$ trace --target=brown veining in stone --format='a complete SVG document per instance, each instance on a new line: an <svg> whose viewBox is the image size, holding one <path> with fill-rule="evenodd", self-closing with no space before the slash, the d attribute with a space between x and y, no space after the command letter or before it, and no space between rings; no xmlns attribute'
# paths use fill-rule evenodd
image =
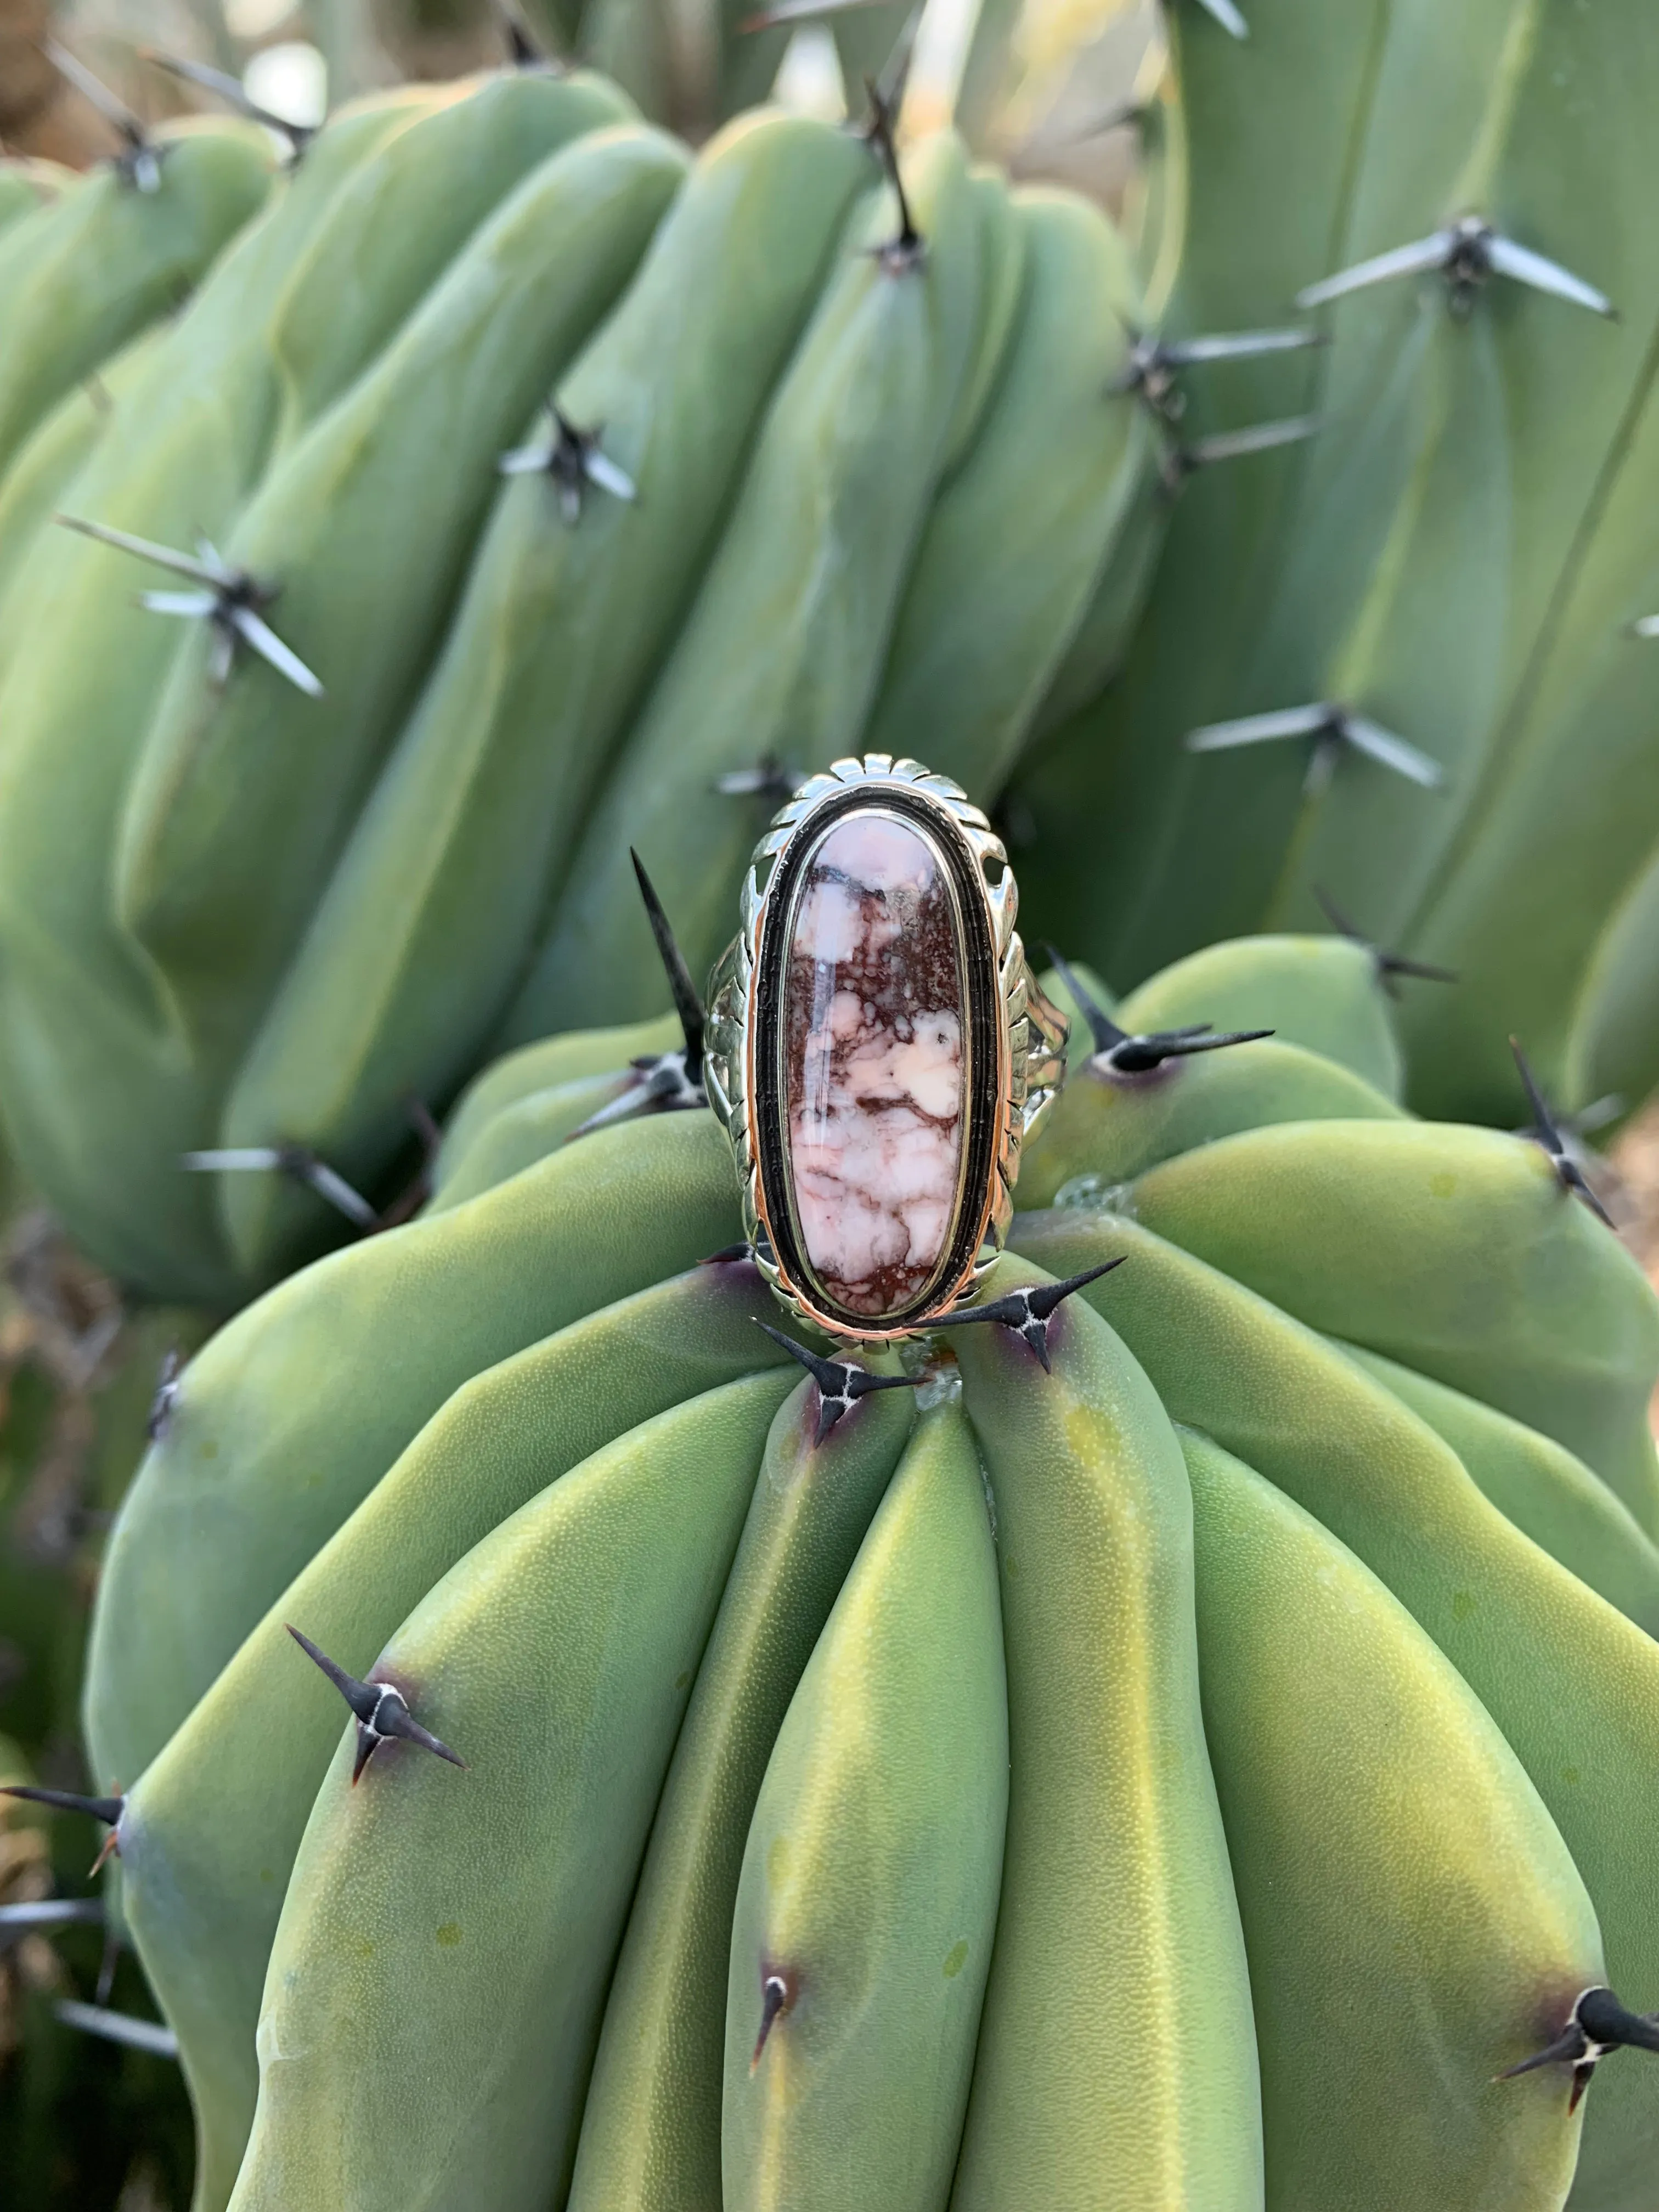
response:
<svg viewBox="0 0 1659 2212"><path fill-rule="evenodd" d="M784 1036L789 1165L804 1253L822 1290L844 1310L877 1321L905 1309L930 1282L948 1245L955 1216L965 1099L963 1039L965 989L955 919L943 868L927 839L905 823L880 814L853 813L835 824L808 860L787 964Z"/></svg>

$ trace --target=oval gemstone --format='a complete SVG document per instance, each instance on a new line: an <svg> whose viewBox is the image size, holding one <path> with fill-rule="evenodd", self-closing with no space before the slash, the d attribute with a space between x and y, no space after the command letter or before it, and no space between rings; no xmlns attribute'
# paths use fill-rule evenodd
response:
<svg viewBox="0 0 1659 2212"><path fill-rule="evenodd" d="M957 1210L967 1087L964 962L949 881L941 857L924 833L891 814L846 815L829 828L804 866L788 948L782 1036L791 1202L803 1255L823 1294L847 1314L878 1321L903 1312L930 1286L946 1255Z"/></svg>

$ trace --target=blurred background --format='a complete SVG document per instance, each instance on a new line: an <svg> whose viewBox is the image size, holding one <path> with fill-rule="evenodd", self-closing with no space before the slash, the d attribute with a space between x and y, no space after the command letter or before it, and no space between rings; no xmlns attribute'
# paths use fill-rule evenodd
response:
<svg viewBox="0 0 1659 2212"><path fill-rule="evenodd" d="M40 0L0 0L0 137L8 149L81 164L112 149L110 128L45 59L40 43L51 28L147 122L210 103L146 57L152 51L206 64L238 78L260 106L304 124L356 93L404 79L444 79L497 62L504 46L504 11L489 0L89 0L52 10ZM975 141L1020 173L1059 177L1110 201L1121 196L1135 150L1122 115L1157 34L1153 0L932 0L917 12L906 120L915 128L957 106ZM590 60L619 79L647 110L698 141L729 113L775 89L789 105L833 116L847 104L847 78L879 67L910 21L907 0L876 0L840 15L836 35L786 1L787 21L750 30L752 0L522 0L523 27L550 54Z"/></svg>

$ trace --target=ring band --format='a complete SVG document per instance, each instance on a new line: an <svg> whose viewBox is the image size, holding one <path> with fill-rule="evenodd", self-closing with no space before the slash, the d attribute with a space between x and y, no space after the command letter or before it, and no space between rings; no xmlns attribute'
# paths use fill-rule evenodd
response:
<svg viewBox="0 0 1659 2212"><path fill-rule="evenodd" d="M1063 1082L1067 1021L1038 989L1015 928L1018 890L1000 840L957 785L910 760L872 754L837 762L799 787L757 846L742 890L740 932L714 969L709 989L705 1078L709 1102L728 1133L741 1182L745 1231L762 1273L788 1310L833 1337L872 1343L926 1329L971 1297L1001 1249L1010 1224L1022 1146L1037 1127Z"/></svg>

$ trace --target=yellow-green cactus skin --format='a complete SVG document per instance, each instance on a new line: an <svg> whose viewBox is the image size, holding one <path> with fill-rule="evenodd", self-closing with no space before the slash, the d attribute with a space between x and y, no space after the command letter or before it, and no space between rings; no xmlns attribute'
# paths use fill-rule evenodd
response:
<svg viewBox="0 0 1659 2212"><path fill-rule="evenodd" d="M1659 1305L1636 1265L1533 1139L1415 1119L1396 1103L1389 1006L1376 963L1281 936L1224 947L1152 980L1096 1049L1091 979L1072 968L1046 980L1082 1026L1061 1109L1029 1150L1025 1211L980 1306L878 1356L793 1344L744 1245L725 1137L704 1107L659 1111L635 1061L661 1029L558 1036L492 1067L453 1115L424 1211L295 1273L228 1323L186 1365L116 1526L102 1577L85 1709L91 1762L112 1819L123 1913L180 2051L199 2122L198 2212L392 2212L392 2207L773 2208L1310 2212L1329 2204L1644 2212L1659 2144L1659 2073L1618 2045L1658 2045L1659 1928L1651 1907L1659 1820L1659 1487L1644 1406L1659 1365ZM1278 1035L1192 1051L1208 980L1217 1016Z"/></svg>

